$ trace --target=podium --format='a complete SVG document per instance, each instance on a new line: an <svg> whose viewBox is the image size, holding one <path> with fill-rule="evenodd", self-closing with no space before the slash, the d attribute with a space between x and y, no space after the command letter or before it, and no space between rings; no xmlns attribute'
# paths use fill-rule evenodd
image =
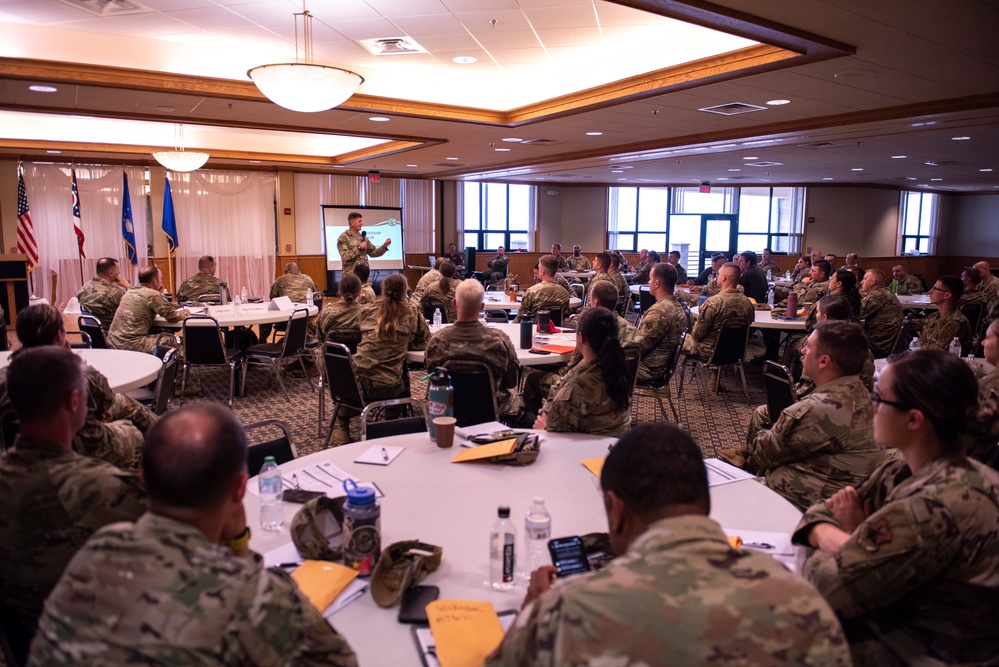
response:
<svg viewBox="0 0 999 667"><path fill-rule="evenodd" d="M0 304L4 311L4 320L12 326L15 322L17 312L29 305L28 273L27 268L27 256L23 254L5 254L0 256Z"/></svg>

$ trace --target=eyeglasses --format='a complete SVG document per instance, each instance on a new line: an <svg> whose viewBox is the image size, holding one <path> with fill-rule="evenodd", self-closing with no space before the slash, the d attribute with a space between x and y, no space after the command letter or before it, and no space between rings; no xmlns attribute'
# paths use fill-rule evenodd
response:
<svg viewBox="0 0 999 667"><path fill-rule="evenodd" d="M929 291L949 292L950 290L943 288L938 287L935 285L931 287L930 286Z"/></svg>
<svg viewBox="0 0 999 667"><path fill-rule="evenodd" d="M880 404L886 404L900 410L907 410L911 408L898 402L885 399L881 397L880 393L876 390L870 392L869 397L870 404L874 407Z"/></svg>

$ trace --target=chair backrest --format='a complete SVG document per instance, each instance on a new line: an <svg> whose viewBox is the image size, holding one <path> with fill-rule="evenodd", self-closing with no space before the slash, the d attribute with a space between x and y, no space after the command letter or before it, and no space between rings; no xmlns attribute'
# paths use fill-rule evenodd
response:
<svg viewBox="0 0 999 667"><path fill-rule="evenodd" d="M215 318L207 315L192 315L183 321L182 329L183 333L183 346L185 363L189 365L228 365L229 363L220 326Z"/></svg>
<svg viewBox="0 0 999 667"><path fill-rule="evenodd" d="M178 362L176 358L177 350L173 349L169 349L163 357L163 366L159 371L153 395L153 404L152 409L155 415L162 415L166 410L169 401L173 394L177 373Z"/></svg>
<svg viewBox="0 0 999 667"><path fill-rule="evenodd" d="M435 311L439 308L442 316L442 323L448 323L447 306L444 300L439 297L432 295L425 295L421 301L421 305L425 319L429 322L433 321Z"/></svg>
<svg viewBox="0 0 999 667"><path fill-rule="evenodd" d="M485 311L485 322L509 323L509 315L506 310L491 310Z"/></svg>
<svg viewBox="0 0 999 667"><path fill-rule="evenodd" d="M708 365L734 365L742 362L745 355L750 326L743 318L724 319Z"/></svg>
<svg viewBox="0 0 999 667"><path fill-rule="evenodd" d="M659 388L663 387L669 384L676 370L679 366L682 356L681 352L688 334L686 331L682 331L677 346L669 363L665 369L662 377L643 383L644 386Z"/></svg>
<svg viewBox="0 0 999 667"><path fill-rule="evenodd" d="M556 326L561 326L563 321L563 310L560 308L549 308L550 313L549 315L551 323Z"/></svg>
<svg viewBox="0 0 999 667"><path fill-rule="evenodd" d="M0 451L3 451L13 446L14 440L19 432L19 422L15 413L11 407L0 413L0 436L2 439Z"/></svg>
<svg viewBox="0 0 999 667"><path fill-rule="evenodd" d="M73 349L92 349L93 346L91 337L86 332L80 331L65 331L67 338L72 338L73 336L77 336L81 339L76 342L72 342L70 346Z"/></svg>
<svg viewBox="0 0 999 667"><path fill-rule="evenodd" d="M905 335L907 331L911 330L913 316L913 312L906 312L903 317L903 319L895 338L890 353L893 354L901 352L900 346L905 344Z"/></svg>
<svg viewBox="0 0 999 667"><path fill-rule="evenodd" d="M355 330L354 331L338 330L331 330L325 335L324 344L329 343L337 343L345 345L352 354L356 353L357 347L361 339L360 332Z"/></svg>
<svg viewBox="0 0 999 667"><path fill-rule="evenodd" d="M203 294L198 296L196 300L197 303L208 304L221 304L221 296L217 293L209 293L207 294Z"/></svg>
<svg viewBox="0 0 999 667"><path fill-rule="evenodd" d="M454 414L459 428L470 425L483 423L497 420L498 414L495 392L496 386L490 369L484 362L468 360L450 360L442 364L451 377L451 384L454 389Z"/></svg>
<svg viewBox="0 0 999 667"><path fill-rule="evenodd" d="M636 349L630 349L625 352L625 359L628 377L628 382L630 389L629 396L634 394L635 387L637 382L637 376L640 363L640 352Z"/></svg>
<svg viewBox="0 0 999 667"><path fill-rule="evenodd" d="M971 332L978 332L978 327L985 309L985 304L979 303L972 303L960 308L961 313L967 318L971 326Z"/></svg>
<svg viewBox="0 0 999 667"><path fill-rule="evenodd" d="M286 463L298 457L297 449L292 440L290 429L285 422L275 419L267 419L245 426L248 439L251 439L251 431L259 430L270 427L280 428L281 434L278 438L256 443L251 443L248 449L247 462L248 472L251 477L258 474L267 456L273 456L278 464Z"/></svg>
<svg viewBox="0 0 999 667"><path fill-rule="evenodd" d="M305 346L307 335L308 318L309 317L307 308L301 308L293 311L289 318L287 325L287 331L283 341L283 349L281 357L297 356Z"/></svg>
<svg viewBox="0 0 999 667"><path fill-rule="evenodd" d="M332 342L327 339L324 348L324 361L328 388L334 404L339 403L343 405L360 411L364 409L366 402L362 388L358 382L356 369L349 348L344 344Z"/></svg>
<svg viewBox="0 0 999 667"><path fill-rule="evenodd" d="M773 361L767 361L764 367L764 382L766 394L766 402L771 423L775 423L778 417L783 410L797 402L797 398L790 370L787 366Z"/></svg>
<svg viewBox="0 0 999 667"><path fill-rule="evenodd" d="M108 349L108 345L99 320L92 315L84 314L78 318L78 326L80 331L85 333L91 338L91 346L96 349Z"/></svg>
<svg viewBox="0 0 999 667"><path fill-rule="evenodd" d="M687 334L692 332L693 321L693 317L691 312L690 307L686 302L682 300L678 300L678 304L679 303L684 313L687 323L686 330Z"/></svg>
<svg viewBox="0 0 999 667"><path fill-rule="evenodd" d="M643 314L656 303L656 299L654 295L652 295L648 287L643 285L639 289L639 307L641 314Z"/></svg>
<svg viewBox="0 0 999 667"><path fill-rule="evenodd" d="M361 440L375 439L397 435L426 432L428 427L428 418L425 406L411 398L396 398L369 403L361 413ZM387 408L391 408L397 406L406 406L409 415L380 421L370 421L370 418Z"/></svg>

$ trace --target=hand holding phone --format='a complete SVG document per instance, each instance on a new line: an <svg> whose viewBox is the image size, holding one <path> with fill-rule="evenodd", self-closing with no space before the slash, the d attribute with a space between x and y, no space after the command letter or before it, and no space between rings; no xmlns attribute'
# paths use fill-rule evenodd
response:
<svg viewBox="0 0 999 667"><path fill-rule="evenodd" d="M575 536L564 538L557 538L549 541L548 546L551 557L559 578L579 573L590 571L590 565L585 553L581 537Z"/></svg>

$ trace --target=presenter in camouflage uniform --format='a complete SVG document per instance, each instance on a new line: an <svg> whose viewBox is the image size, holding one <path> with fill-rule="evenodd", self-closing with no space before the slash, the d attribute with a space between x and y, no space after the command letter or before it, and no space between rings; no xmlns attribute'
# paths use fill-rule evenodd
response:
<svg viewBox="0 0 999 667"><path fill-rule="evenodd" d="M139 271L139 285L128 289L123 297L109 331L108 342L111 348L152 353L156 344L157 337L152 331L156 315L162 316L169 322L179 322L187 318L189 311L184 308L177 308L162 295L163 288L160 270L154 266L148 266ZM161 340L164 345L175 344L173 338Z"/></svg>
<svg viewBox="0 0 999 667"><path fill-rule="evenodd" d="M287 296L294 303L305 303L307 299L307 292L311 289L315 295L319 290L311 277L301 272L297 263L289 262L284 267L285 273L274 281L269 291L269 299ZM261 342L266 342L270 335L273 328L273 324L260 324L259 329ZM310 335L314 333L314 318L310 318L309 325Z"/></svg>
<svg viewBox="0 0 999 667"><path fill-rule="evenodd" d="M667 263L655 264L651 272L649 286L650 294L656 298L656 303L649 308L642 318L638 332L641 339L639 344L641 355L637 381L644 382L663 377L675 354L679 354L679 343L681 335L686 329L687 323L683 310L674 297L674 291L677 275L673 266Z"/></svg>
<svg viewBox="0 0 999 667"><path fill-rule="evenodd" d="M384 255L391 243L391 238L386 238L382 244L376 247L368 240L360 235L363 224L363 218L361 213L353 212L348 215L348 230L344 231L338 238L337 245L341 258L343 273L352 272L355 265L360 264L368 264L368 257L379 257Z"/></svg>
<svg viewBox="0 0 999 667"><path fill-rule="evenodd" d="M887 281L885 274L880 269L872 269L867 271L861 284L862 301L859 317L863 322L872 352L876 358L886 357L892 353L892 346L901 326L904 315L902 307L897 297L886 287Z"/></svg>
<svg viewBox="0 0 999 667"><path fill-rule="evenodd" d="M964 349L969 347L973 333L969 322L957 307L963 291L963 283L958 276L941 276L930 289L929 294L930 302L937 306L938 310L922 320L912 322L919 333L919 343L922 348L947 350L956 336Z"/></svg>
<svg viewBox="0 0 999 667"><path fill-rule="evenodd" d="M242 501L247 485L247 441L239 420L223 406L207 403L169 412L150 433L142 471L149 491L149 511L133 523L119 523L103 528L81 549L48 600L32 647L31 662L38 665L123 664L222 665L284 665L356 667L357 660L347 641L330 626L284 570L262 568L262 558L248 549L250 534Z"/></svg>
<svg viewBox="0 0 999 667"><path fill-rule="evenodd" d="M525 318L535 319L538 311L543 310L560 310L563 315L568 314L569 304L569 294L566 289L556 282L557 261L553 255L545 255L539 261L539 274L541 282L529 288L524 294L514 321L516 324Z"/></svg>
<svg viewBox="0 0 999 667"><path fill-rule="evenodd" d="M98 528L114 522L135 520L145 509L143 486L137 474L123 471L106 462L74 452L73 437L86 420L87 382L80 359L67 349L52 345L23 350L12 358L5 379L20 426L20 434L0 459L0 586L0 599L11 611L22 630L33 635L44 602L76 552Z"/></svg>
<svg viewBox="0 0 999 667"><path fill-rule="evenodd" d="M794 543L815 548L804 564L803 572L841 617L856 665L991 664L999 657L999 638L994 621L999 611L999 473L965 456L966 437L993 419L978 406L978 388L971 370L963 361L939 350L922 350L890 363L882 372L874 395L874 439L883 446L896 448L902 457L887 461L856 489L849 487L807 509L793 536Z"/></svg>
<svg viewBox="0 0 999 667"><path fill-rule="evenodd" d="M115 258L101 258L96 265L96 276L83 286L77 297L80 305L94 315L100 322L101 329L107 334L109 330L117 309L128 286L126 282L120 278L118 262Z"/></svg>
<svg viewBox="0 0 999 667"><path fill-rule="evenodd" d="M746 446L719 451L718 457L763 477L766 484L802 510L847 486L859 484L885 459L884 450L874 444L872 437L872 414L867 392L858 376L868 356L867 342L860 324L847 321L827 321L817 325L809 337L803 359L804 373L815 382L816 389L780 414L773 428L761 431Z"/></svg>
<svg viewBox="0 0 999 667"><path fill-rule="evenodd" d="M710 499L702 454L689 435L668 425L638 426L615 445L604 462L600 482L611 547L618 556L600 571L571 576L553 587L554 567L544 566L533 573L523 607L498 649L485 660L488 667L711 665L753 664L767 667L805 665L829 667L850 665L850 656L842 630L832 610L815 590L767 554L733 549L718 524L709 518Z"/></svg>
<svg viewBox="0 0 999 667"><path fill-rule="evenodd" d="M177 299L180 303L197 301L201 295L218 295L221 289L225 289L229 296L228 286L215 276L216 270L216 263L214 257L206 255L198 259L198 272L183 282L177 292Z"/></svg>
<svg viewBox="0 0 999 667"><path fill-rule="evenodd" d="M908 295L921 293L923 289L922 283L918 276L907 273L904 265L898 264L892 268L893 279L897 282L897 295Z"/></svg>

